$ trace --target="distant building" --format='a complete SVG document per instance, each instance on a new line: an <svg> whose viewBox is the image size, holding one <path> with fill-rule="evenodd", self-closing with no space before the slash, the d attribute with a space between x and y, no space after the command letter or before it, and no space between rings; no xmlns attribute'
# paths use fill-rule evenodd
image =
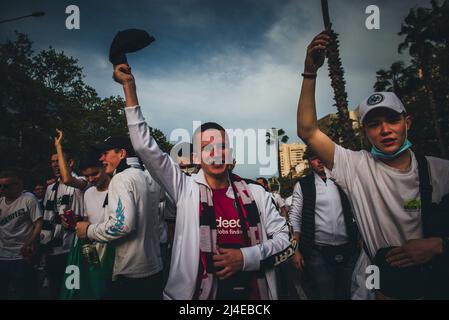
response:
<svg viewBox="0 0 449 320"><path fill-rule="evenodd" d="M336 132L335 128L336 122L338 119L338 117L336 113L332 113L334 114L329 114L318 120L318 125L321 131L325 133L327 135L332 138L334 137ZM360 130L361 126L359 120L359 118L358 107L353 111L349 111L349 116L352 121L352 126L354 130L356 137L360 138Z"/></svg>
<svg viewBox="0 0 449 320"><path fill-rule="evenodd" d="M294 177L300 176L302 173L308 166L307 160L304 159L304 153L306 149L306 145L301 143L293 143L289 144L281 144L279 148L280 150L280 154L281 176L285 177L290 174Z"/></svg>

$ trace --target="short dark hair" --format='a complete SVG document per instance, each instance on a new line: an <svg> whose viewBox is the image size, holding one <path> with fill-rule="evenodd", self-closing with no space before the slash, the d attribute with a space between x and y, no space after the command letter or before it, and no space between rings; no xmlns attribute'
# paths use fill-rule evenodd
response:
<svg viewBox="0 0 449 320"><path fill-rule="evenodd" d="M103 167L102 163L99 160L100 156L96 150L92 149L85 154L81 157L79 164L79 169L81 170L85 170L89 168L99 168Z"/></svg>
<svg viewBox="0 0 449 320"><path fill-rule="evenodd" d="M32 185L33 188L37 186L42 186L47 187L47 184L45 180L41 180L43 179L41 178L37 179L34 179Z"/></svg>
<svg viewBox="0 0 449 320"><path fill-rule="evenodd" d="M192 146L193 147L192 154L195 153L196 149L196 144L195 140L197 135L202 133L208 130L212 130L223 131L224 133L225 138L225 142L227 145L226 141L228 141L228 136L225 129L220 125L214 122L206 122L200 126L195 130L193 135L192 138L193 141ZM201 147L201 146L202 145L198 146Z"/></svg>
<svg viewBox="0 0 449 320"><path fill-rule="evenodd" d="M256 182L258 180L262 180L267 186L268 184L268 180L266 178L262 177L258 177L257 179L256 177Z"/></svg>
<svg viewBox="0 0 449 320"><path fill-rule="evenodd" d="M64 148L63 151L64 156L66 161L71 160L75 160L74 155L74 153L72 149L68 148ZM52 152L50 156L57 155L57 151L55 149L54 152Z"/></svg>
<svg viewBox="0 0 449 320"><path fill-rule="evenodd" d="M307 146L307 147L304 153L303 159L310 161L313 158L315 158L319 156L313 151L311 147Z"/></svg>
<svg viewBox="0 0 449 320"><path fill-rule="evenodd" d="M198 133L202 133L206 131L207 130L213 129L226 132L224 128L220 125L214 122L206 122L197 128L194 133L193 137L195 137Z"/></svg>

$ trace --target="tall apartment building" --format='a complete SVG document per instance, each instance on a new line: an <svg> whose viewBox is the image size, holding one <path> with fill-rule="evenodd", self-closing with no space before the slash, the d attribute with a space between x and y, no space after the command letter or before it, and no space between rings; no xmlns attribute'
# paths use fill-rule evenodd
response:
<svg viewBox="0 0 449 320"><path fill-rule="evenodd" d="M307 160L304 160L304 153L306 149L306 145L301 143L292 143L290 144L281 144L279 148L280 152L281 176L283 177L288 176L291 172L294 177L301 175L304 169L308 167Z"/></svg>

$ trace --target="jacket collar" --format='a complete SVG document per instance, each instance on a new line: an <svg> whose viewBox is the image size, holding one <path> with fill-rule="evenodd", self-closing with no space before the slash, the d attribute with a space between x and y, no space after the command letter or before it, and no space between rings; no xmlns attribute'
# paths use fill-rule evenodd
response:
<svg viewBox="0 0 449 320"><path fill-rule="evenodd" d="M122 160L117 168L114 170L113 175L114 176L119 173L125 171L126 169L133 168L142 169L142 167L137 157L128 157L124 159L122 159Z"/></svg>
<svg viewBox="0 0 449 320"><path fill-rule="evenodd" d="M193 179L196 183L204 185L212 192L212 188L208 185L207 181L204 175L204 171L201 169L200 169L197 174L193 174L192 177ZM229 181L229 184L228 189L226 193L226 196L229 198L234 199L234 193L232 189L231 182ZM229 176L228 179L229 180Z"/></svg>
<svg viewBox="0 0 449 320"><path fill-rule="evenodd" d="M328 175L326 175L326 182L324 182L322 178L314 171L313 172L314 179L316 184L318 180L318 183L326 184L327 185L329 181L330 180Z"/></svg>

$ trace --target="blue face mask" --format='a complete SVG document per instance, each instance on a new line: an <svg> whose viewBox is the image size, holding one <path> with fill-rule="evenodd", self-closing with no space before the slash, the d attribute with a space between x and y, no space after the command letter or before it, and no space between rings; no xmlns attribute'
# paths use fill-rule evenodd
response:
<svg viewBox="0 0 449 320"><path fill-rule="evenodd" d="M407 139L406 139L403 144L398 150L398 151L393 154L388 154L381 151L373 145L371 149L371 154L372 154L374 158L379 159L391 160L396 158L403 152L408 149L412 146L412 143Z"/></svg>

